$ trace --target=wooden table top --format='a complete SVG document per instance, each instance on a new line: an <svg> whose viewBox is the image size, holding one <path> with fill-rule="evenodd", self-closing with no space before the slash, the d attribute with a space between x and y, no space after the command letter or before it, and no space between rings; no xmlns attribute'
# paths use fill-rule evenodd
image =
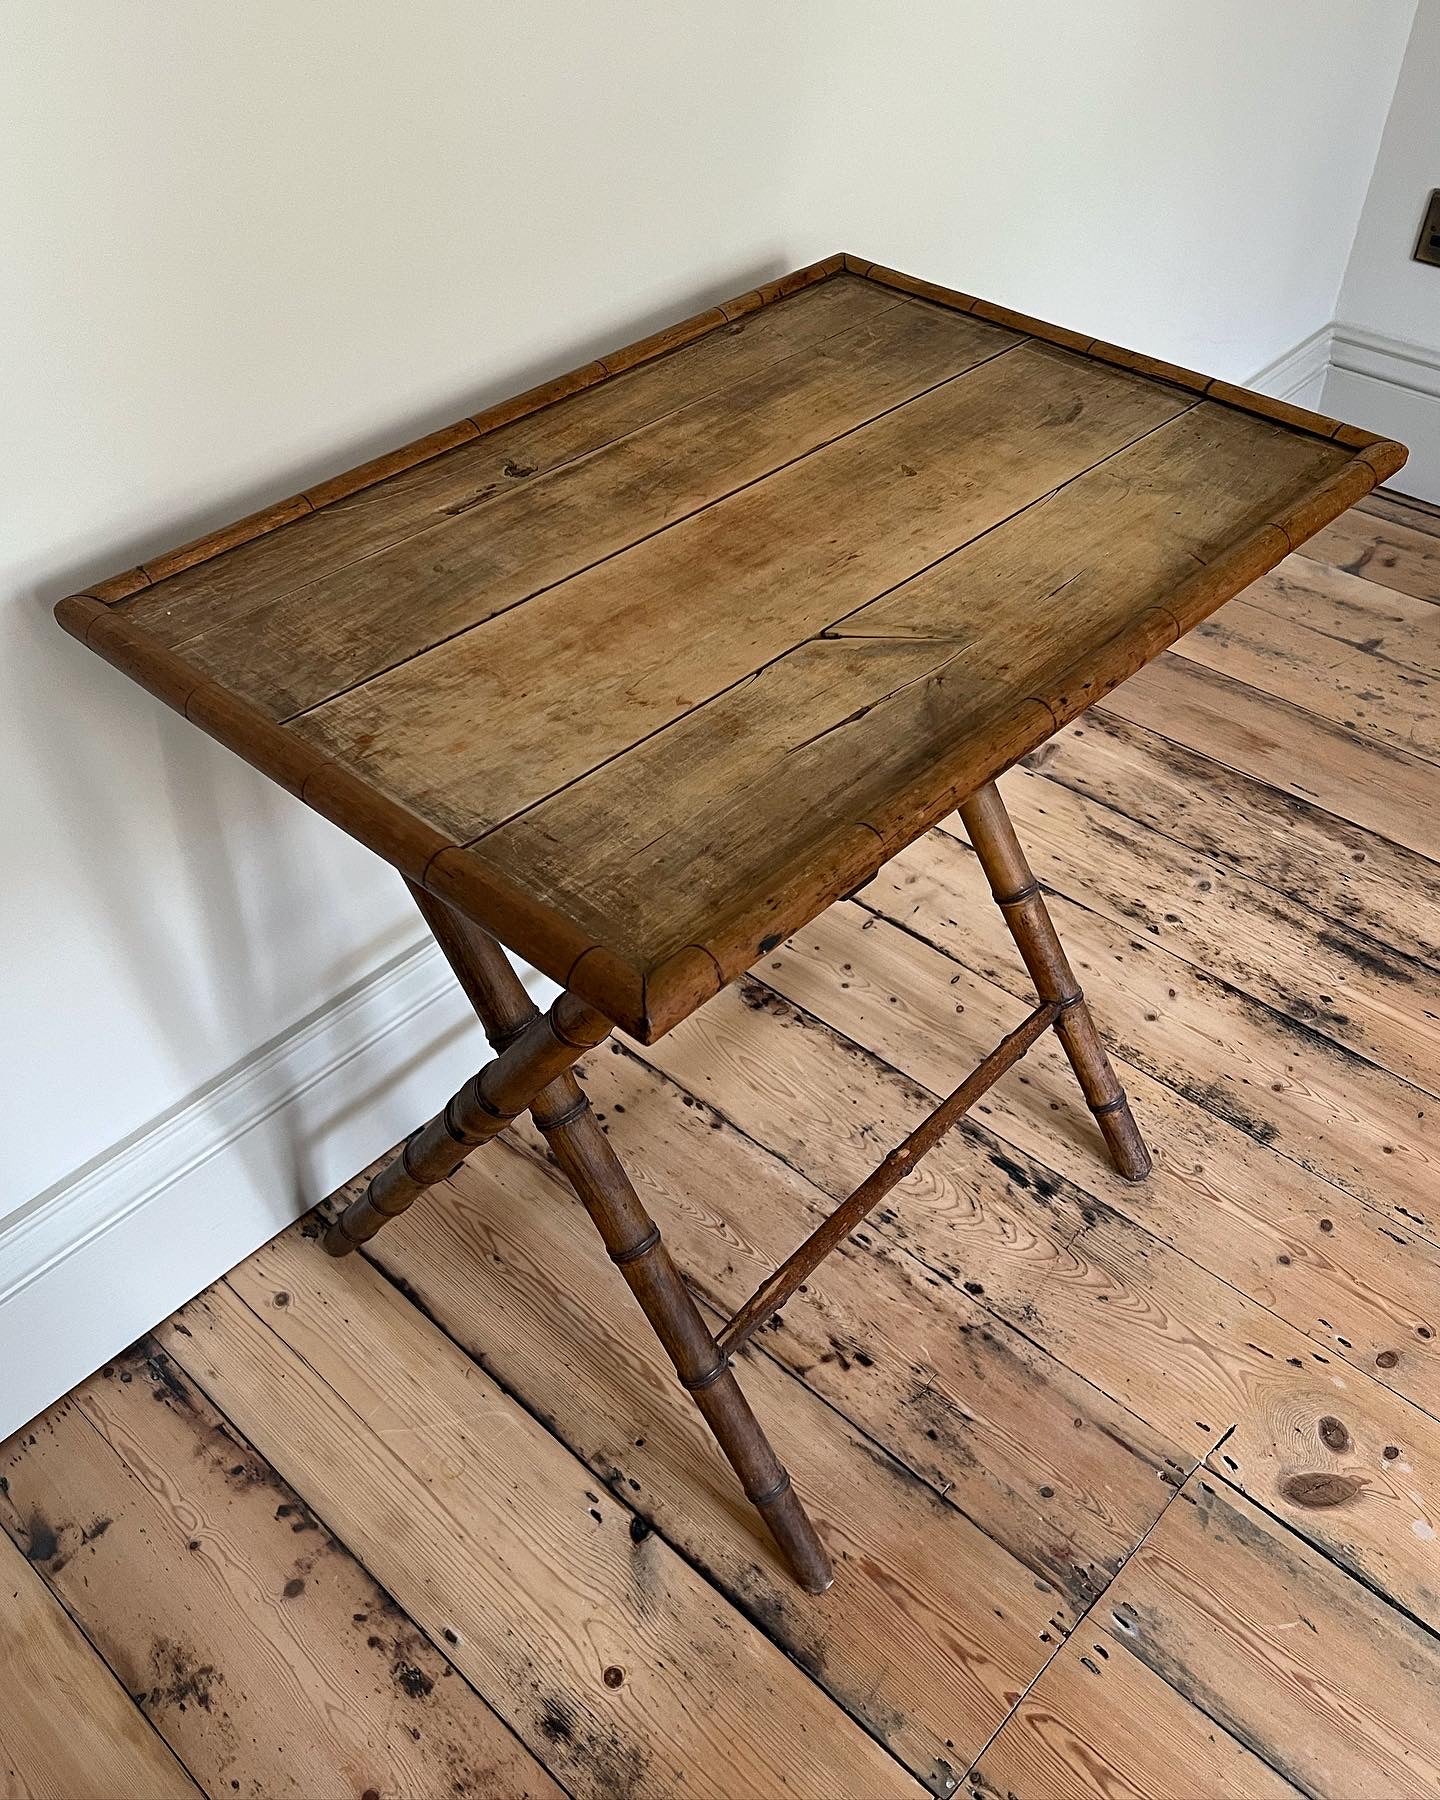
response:
<svg viewBox="0 0 1440 1800"><path fill-rule="evenodd" d="M853 258L835 256L59 604L66 629L642 1040L651 1041L996 774L1163 649L1401 465L1400 445Z"/></svg>

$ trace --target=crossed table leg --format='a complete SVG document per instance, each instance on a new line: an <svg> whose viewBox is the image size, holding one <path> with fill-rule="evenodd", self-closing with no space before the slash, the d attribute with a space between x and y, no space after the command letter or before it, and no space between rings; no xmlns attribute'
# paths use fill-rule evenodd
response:
<svg viewBox="0 0 1440 1800"><path fill-rule="evenodd" d="M528 1108L607 1247L799 1583L810 1592L824 1592L833 1578L829 1558L785 1471L739 1388L729 1356L796 1291L810 1273L1047 1029L1054 1026L1120 1175L1138 1181L1150 1171L1149 1157L994 784L987 784L959 808L967 833L1037 990L1038 1005L754 1293L716 1335L706 1323L579 1086L571 1066L611 1032L609 1020L567 991L541 1016L494 938L413 883L410 890L477 1013L496 1055L351 1203L325 1234L325 1248L334 1256L349 1254Z"/></svg>

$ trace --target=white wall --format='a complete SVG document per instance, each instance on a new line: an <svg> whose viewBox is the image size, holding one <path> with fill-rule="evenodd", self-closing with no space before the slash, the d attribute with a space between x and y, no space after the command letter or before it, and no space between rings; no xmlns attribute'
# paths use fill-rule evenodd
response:
<svg viewBox="0 0 1440 1800"><path fill-rule="evenodd" d="M389 1142L467 1071L477 1047L389 872L60 634L48 609L64 593L769 275L843 246L1226 375L1244 375L1329 317L1408 25L1411 0L1274 0L1196 8L1179 0L801 1L454 2L218 5L205 0L54 0L8 13L0 72L0 308L0 765L4 1156L0 1243L0 1364L13 1374L0 1429L33 1411Z"/></svg>
<svg viewBox="0 0 1440 1800"><path fill-rule="evenodd" d="M1440 268L1414 262L1412 254L1429 192L1440 185L1440 0L1421 0L1341 292L1325 406L1408 442L1412 458L1393 483L1401 490L1440 503Z"/></svg>
<svg viewBox="0 0 1440 1800"><path fill-rule="evenodd" d="M1331 319L1414 8L1413 0L1215 0L1113 0L1075 6L1042 0L960 5L947 0L852 7L850 104L856 115L823 182L844 192L845 233L867 255L1205 371L1241 381Z"/></svg>
<svg viewBox="0 0 1440 1800"><path fill-rule="evenodd" d="M609 8L586 6L147 4L60 3L14 9L6 19L3 118L13 149L0 236L16 292L5 305L3 472L6 843L14 860L4 885L8 1055L1 1088L19 1118L56 1126L7 1136L6 1205L22 1201L299 1017L416 934L393 877L57 632L48 607L64 592L380 450L811 255L821 239L786 203L800 15L753 0L722 10L632 4L626 30ZM59 1090L78 1087L60 1129Z"/></svg>

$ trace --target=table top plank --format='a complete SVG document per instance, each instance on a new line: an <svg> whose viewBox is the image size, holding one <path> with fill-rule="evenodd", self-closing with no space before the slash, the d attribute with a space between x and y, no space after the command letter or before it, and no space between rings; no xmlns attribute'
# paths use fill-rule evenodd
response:
<svg viewBox="0 0 1440 1800"><path fill-rule="evenodd" d="M622 756L475 842L466 852L497 871L523 866L536 891L628 957L670 954L689 943L720 956L728 912L739 902L742 934L759 948L773 930L771 901L787 875L821 863L833 870L837 895L852 885L847 850L864 865L880 848L880 832L867 822L888 795L932 774L935 721L946 714L947 751L963 764L984 754L984 734L999 731L1002 757L1011 730L1050 729L1043 708L1022 706L1020 720L993 725L984 708L985 682L969 671L962 654L925 639L816 638L796 648Z"/></svg>
<svg viewBox="0 0 1440 1800"><path fill-rule="evenodd" d="M255 606L338 569L442 518L446 507L473 501L488 488L503 488L509 466L544 474L719 388L751 377L772 362L805 350L890 310L902 296L876 284L843 277L823 282L812 291L749 310L681 344L651 363L631 363L609 377L602 363L591 364L519 397L291 498L248 521L249 532L233 527L118 578L114 598L154 589L132 612L173 646L192 605L199 616L226 606Z"/></svg>
<svg viewBox="0 0 1440 1800"><path fill-rule="evenodd" d="M1301 494L1346 459L1337 447L1294 436L1271 464L1255 455L1265 426L1228 408L1196 406L775 662L483 838L471 848L498 867L522 867L550 903L586 920L632 956L645 945L707 944L706 931L734 895L767 896L786 873L799 875L827 839L864 845L854 826L902 841L917 828L901 800L908 794L937 818L951 807L946 771L962 782L985 755L1004 752L1011 726L1023 733L1073 709L1065 681L1087 647L1108 642L1148 606L1160 609L1225 540L1235 515L1259 526L1273 501ZM758 905L748 917L755 954L771 923ZM1112 521L1125 503L1128 530L1117 542Z"/></svg>
<svg viewBox="0 0 1440 1800"><path fill-rule="evenodd" d="M1119 370L1083 365L1083 390L1078 392L1072 357L1047 345L1022 344L944 383L665 531L295 720L294 729L345 765L465 842L579 777L720 691L1193 404L1192 396Z"/></svg>
<svg viewBox="0 0 1440 1800"><path fill-rule="evenodd" d="M1345 467L1348 451L1297 434L1277 433L1263 421L1224 406L1196 401L1181 414L902 586L871 602L833 628L844 635L944 636L962 631L969 640L981 628L1003 640L1058 644L1063 659L1117 631L1138 608L1166 604L1191 574L1206 567L1231 541L1248 536Z"/></svg>
<svg viewBox="0 0 1440 1800"><path fill-rule="evenodd" d="M648 1042L957 802L1149 660L1401 465L1404 449L1361 430L855 259L835 257L726 304L59 604L60 621L121 669Z"/></svg>
<svg viewBox="0 0 1440 1800"><path fill-rule="evenodd" d="M125 603L125 610L217 680L234 685L279 719L297 714L535 596L1019 342L1019 334L894 295L880 312L860 305L858 323L770 359L754 373L671 407L667 402L711 377L694 366L709 337L678 353L688 365L677 377L666 362L635 373L638 400L605 384L582 396L609 426L605 442L587 450L564 431L570 404L538 414L529 436L548 440L528 454L518 447L480 488L452 479L456 462L477 463L469 445L445 458L446 488L432 499L417 474L406 477L408 508L424 493L425 522L356 558L346 553L300 586L197 606L189 596L168 597L188 580L184 574ZM389 484L347 504L354 510L382 511L390 532ZM279 535L277 546L312 524L307 518ZM763 313L730 329L754 334ZM810 294L786 304L808 311Z"/></svg>

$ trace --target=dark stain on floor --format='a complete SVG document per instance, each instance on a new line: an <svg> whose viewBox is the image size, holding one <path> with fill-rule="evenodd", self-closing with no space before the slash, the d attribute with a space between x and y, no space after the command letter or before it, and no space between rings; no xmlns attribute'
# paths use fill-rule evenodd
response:
<svg viewBox="0 0 1440 1800"><path fill-rule="evenodd" d="M213 1690L224 1680L214 1665L202 1662L196 1652L175 1640L163 1637L156 1640L151 1653L151 1684L146 1695L150 1705L159 1708L174 1706L183 1712L193 1703L206 1712L211 1712Z"/></svg>

